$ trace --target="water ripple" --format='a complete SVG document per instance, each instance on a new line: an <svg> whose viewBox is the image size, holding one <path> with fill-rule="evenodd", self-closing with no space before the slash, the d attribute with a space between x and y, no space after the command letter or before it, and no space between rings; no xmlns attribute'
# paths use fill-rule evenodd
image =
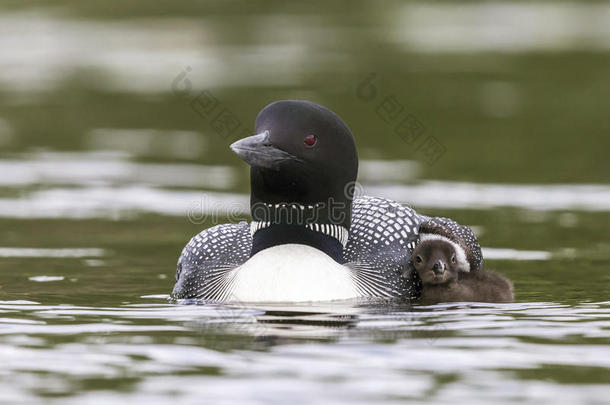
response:
<svg viewBox="0 0 610 405"><path fill-rule="evenodd" d="M549 302L502 304L461 303L407 307L402 304L368 305L362 303L295 307L230 305L177 305L162 303L140 303L115 307L45 305L24 301L2 301L0 310L10 310L0 322L0 355L3 359L3 379L0 383L5 398L23 398L69 392L75 397L62 399L62 403L104 403L111 398L147 400L160 404L177 395L188 404L204 397L209 400L262 403L274 389L299 398L306 394L307 403L321 403L325 400L338 403L375 402L396 398L427 399L434 403L442 403L475 390L486 400L512 404L512 397L501 390L535 387L536 393L525 396L514 395L527 403L549 402L559 391L566 397L554 402L565 403L576 398L566 386L559 386L548 380L529 380L521 375L529 370L544 370L552 379L561 377L553 372L555 368L580 370L584 368L610 376L610 302L584 303L573 306ZM129 393L80 390L84 385L100 378L131 386ZM578 386L579 398L595 399L606 387L591 384ZM297 378L300 385L288 384Z"/></svg>

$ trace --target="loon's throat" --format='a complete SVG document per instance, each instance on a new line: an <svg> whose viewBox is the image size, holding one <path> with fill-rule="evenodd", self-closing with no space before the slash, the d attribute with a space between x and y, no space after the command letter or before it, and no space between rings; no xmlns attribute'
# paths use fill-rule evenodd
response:
<svg viewBox="0 0 610 405"><path fill-rule="evenodd" d="M316 202L305 204L298 202L256 202L251 204L251 230L253 241L251 256L262 250L278 245L289 244L299 244L311 246L327 254L339 263L344 263L343 250L348 240L351 217L351 201L346 203L329 198L327 202Z"/></svg>
<svg viewBox="0 0 610 405"><path fill-rule="evenodd" d="M348 230L339 225L327 224L309 224L305 226L288 224L275 224L267 222L259 222L253 221L251 224L251 230L253 237L251 256L265 249L275 246L285 244L301 244L310 246L322 251L339 263L344 265L343 251L348 238Z"/></svg>

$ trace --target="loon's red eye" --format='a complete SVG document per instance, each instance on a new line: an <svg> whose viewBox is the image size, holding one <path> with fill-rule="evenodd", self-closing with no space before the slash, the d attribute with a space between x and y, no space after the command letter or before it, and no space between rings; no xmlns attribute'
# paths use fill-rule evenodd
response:
<svg viewBox="0 0 610 405"><path fill-rule="evenodd" d="M310 134L305 137L304 140L305 145L309 147L313 147L317 142L317 137L314 135Z"/></svg>

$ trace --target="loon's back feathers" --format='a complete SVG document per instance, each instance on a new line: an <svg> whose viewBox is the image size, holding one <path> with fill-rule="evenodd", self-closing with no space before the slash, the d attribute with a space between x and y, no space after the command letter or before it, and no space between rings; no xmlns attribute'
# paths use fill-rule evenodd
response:
<svg viewBox="0 0 610 405"><path fill-rule="evenodd" d="M353 281L359 297L394 297L415 298L420 295L421 287L419 278L406 278L401 275L410 262L410 254L417 239L419 224L428 218L419 214L412 209L382 198L364 196L353 199L352 218L348 242L343 252L346 263L345 267ZM252 246L252 238L249 224L245 222L235 224L223 224L208 229L193 237L184 249L178 261L176 276L177 281L172 294L176 298L199 298L213 300L226 301L234 298L233 294L239 267L249 259Z"/></svg>

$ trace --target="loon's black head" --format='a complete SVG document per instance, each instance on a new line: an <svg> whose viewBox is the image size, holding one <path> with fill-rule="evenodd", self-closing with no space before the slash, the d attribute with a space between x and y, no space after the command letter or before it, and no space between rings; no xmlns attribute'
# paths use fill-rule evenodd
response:
<svg viewBox="0 0 610 405"><path fill-rule="evenodd" d="M292 237L308 239L300 242L320 247L318 241L310 242L309 238L318 238L318 234L327 235L343 244L347 241L347 235L351 222L351 209L352 195L358 169L358 160L354 138L349 128L335 113L313 102L300 100L281 100L268 105L258 115L255 122L255 135L238 141L231 145L232 150L251 166L251 212L254 232L258 234L273 228L274 237L264 245L295 242Z"/></svg>

